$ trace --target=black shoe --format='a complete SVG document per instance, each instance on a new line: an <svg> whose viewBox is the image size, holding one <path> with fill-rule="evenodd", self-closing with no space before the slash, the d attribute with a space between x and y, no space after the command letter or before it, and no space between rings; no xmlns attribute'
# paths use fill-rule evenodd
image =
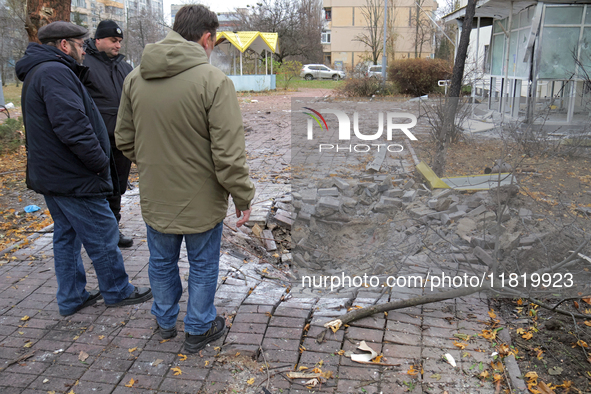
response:
<svg viewBox="0 0 591 394"><path fill-rule="evenodd" d="M205 334L199 335L192 335L188 333L185 334L185 339L184 348L187 353L195 353L201 350L209 343L216 340L223 336L226 331L226 325L225 318L220 316L216 316L209 330Z"/></svg>
<svg viewBox="0 0 591 394"><path fill-rule="evenodd" d="M141 287L139 288L136 286L130 296L123 300L117 303L111 304L106 304L107 307L117 307L142 303L152 298L152 293L150 287Z"/></svg>
<svg viewBox="0 0 591 394"><path fill-rule="evenodd" d="M120 231L119 232L119 237L118 246L121 248L127 248L132 246L133 244L133 238L126 236Z"/></svg>
<svg viewBox="0 0 591 394"><path fill-rule="evenodd" d="M163 340L164 339L169 339L173 338L177 336L177 331L176 326L172 328L168 329L164 329L158 325L158 329Z"/></svg>
<svg viewBox="0 0 591 394"><path fill-rule="evenodd" d="M78 307L76 309L74 312L67 314L62 314L60 313L61 316L68 316L72 315L82 309L89 306L96 304L96 302L103 298L99 290L92 290L90 291L89 292L89 296L85 302Z"/></svg>

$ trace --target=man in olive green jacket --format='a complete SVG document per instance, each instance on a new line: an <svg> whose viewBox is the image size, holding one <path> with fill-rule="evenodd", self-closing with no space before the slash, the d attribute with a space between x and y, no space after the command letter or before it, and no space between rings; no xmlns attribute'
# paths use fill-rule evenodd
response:
<svg viewBox="0 0 591 394"><path fill-rule="evenodd" d="M250 205L255 193L246 162L244 134L241 114L233 84L225 74L207 62L213 49L218 22L216 14L201 5L189 5L177 12L173 29L163 41L145 47L140 66L129 74L124 84L115 133L117 147L138 166L140 178L140 198L143 217L147 225L148 243L150 251L149 273L154 299L152 310L164 339L176 336L176 325L182 288L178 266L180 247L184 237L190 266L187 313L185 317L185 350L190 353L197 352L210 342L222 336L225 331L225 319L217 315L213 304L218 274L222 221L226 217L229 194L233 199L239 219L237 226L244 224L250 216Z"/></svg>

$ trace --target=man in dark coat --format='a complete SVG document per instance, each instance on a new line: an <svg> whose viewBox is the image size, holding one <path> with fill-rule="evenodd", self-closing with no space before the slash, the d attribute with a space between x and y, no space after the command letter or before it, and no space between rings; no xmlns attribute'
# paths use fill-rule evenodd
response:
<svg viewBox="0 0 591 394"><path fill-rule="evenodd" d="M84 59L84 65L89 68L82 81L96 104L106 126L109 136L114 164L112 171L114 194L106 198L119 224L121 217L121 195L125 193L131 166L131 161L126 157L116 147L114 139L114 133L121 94L121 90L126 76L132 71L132 67L123 60L125 56L119 53L123 36L121 28L113 20L104 20L98 24L95 34L95 39L89 39L85 41L87 55ZM129 247L133 245L133 239L119 232L119 239L118 246L123 247Z"/></svg>
<svg viewBox="0 0 591 394"><path fill-rule="evenodd" d="M58 284L57 299L60 315L67 316L95 303L102 297L109 308L140 303L152 298L150 287L139 288L130 284L117 243L119 238L117 222L109 207L105 197L112 194L113 188L109 165L110 146L106 128L94 102L79 79L86 69L81 64L85 55L83 39L87 36L87 30L68 22L52 22L38 30L38 37L42 44L30 43L23 58L16 63L17 77L23 81L22 104L26 134L27 156L27 187L43 195L54 222L54 234L53 239L55 272ZM87 291L85 271L81 256L82 243L93 263L100 290Z"/></svg>

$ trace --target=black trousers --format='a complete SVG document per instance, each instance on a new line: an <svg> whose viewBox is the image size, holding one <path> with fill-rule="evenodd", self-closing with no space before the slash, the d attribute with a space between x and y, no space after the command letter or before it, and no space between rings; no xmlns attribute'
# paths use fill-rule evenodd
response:
<svg viewBox="0 0 591 394"><path fill-rule="evenodd" d="M124 156L122 152L116 148L114 140L111 138L112 155L114 164L112 167L112 175L114 190L116 192L113 196L107 197L107 200L110 208L118 222L120 221L121 217L120 210L121 212L121 195L124 194L127 188L128 179L130 172L131 162L128 158Z"/></svg>

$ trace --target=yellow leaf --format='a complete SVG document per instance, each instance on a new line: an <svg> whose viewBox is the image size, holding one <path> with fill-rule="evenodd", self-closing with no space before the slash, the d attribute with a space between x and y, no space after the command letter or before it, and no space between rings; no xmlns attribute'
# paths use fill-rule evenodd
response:
<svg viewBox="0 0 591 394"><path fill-rule="evenodd" d="M170 369L174 372L174 376L177 376L182 374L182 372L180 368L181 367L174 367Z"/></svg>
<svg viewBox="0 0 591 394"><path fill-rule="evenodd" d="M206 360L205 362L205 366L206 368L209 364L209 360Z"/></svg>
<svg viewBox="0 0 591 394"><path fill-rule="evenodd" d="M529 372L524 375L524 376L529 379L536 379L538 378L538 374L536 372L532 371Z"/></svg>
<svg viewBox="0 0 591 394"><path fill-rule="evenodd" d="M102 335L98 336L99 341L100 340L103 340L105 337L105 335Z"/></svg>
<svg viewBox="0 0 591 394"><path fill-rule="evenodd" d="M525 329L521 328L518 328L516 331L517 334L521 335L525 334L526 330L525 332Z"/></svg>
<svg viewBox="0 0 591 394"><path fill-rule="evenodd" d="M407 374L413 376L418 374L418 370L417 372L414 368L414 364L413 366L412 364L407 372Z"/></svg>
<svg viewBox="0 0 591 394"><path fill-rule="evenodd" d="M493 310L492 308L488 313L488 315L491 317L489 318L495 319L497 316Z"/></svg>
<svg viewBox="0 0 591 394"><path fill-rule="evenodd" d="M187 356L179 353L178 356L180 357L180 361L185 361L187 360Z"/></svg>
<svg viewBox="0 0 591 394"><path fill-rule="evenodd" d="M585 341L579 340L577 341L577 345L578 345L584 348L588 348L589 347L587 343Z"/></svg>
<svg viewBox="0 0 591 394"><path fill-rule="evenodd" d="M591 321L586 321L583 323L587 326L590 326L591 328Z"/></svg>
<svg viewBox="0 0 591 394"><path fill-rule="evenodd" d="M522 299L518 299L517 301L517 305L521 306L522 304L523 306L523 302L524 303Z"/></svg>
<svg viewBox="0 0 591 394"><path fill-rule="evenodd" d="M164 339L159 342L161 344L169 341L169 339Z"/></svg>
<svg viewBox="0 0 591 394"><path fill-rule="evenodd" d="M522 338L527 340L531 340L529 339L533 338L533 333L531 332L527 332L526 334L522 335Z"/></svg>
<svg viewBox="0 0 591 394"><path fill-rule="evenodd" d="M479 376L484 379L488 378L490 375L491 374L487 371L483 371Z"/></svg>
<svg viewBox="0 0 591 394"><path fill-rule="evenodd" d="M247 380L247 382L250 386L251 385L253 384L255 380L254 378L251 378Z"/></svg>
<svg viewBox="0 0 591 394"><path fill-rule="evenodd" d="M341 356L343 356L345 353L345 351L341 349L342 350L340 350L335 354L337 354Z"/></svg>
<svg viewBox="0 0 591 394"><path fill-rule="evenodd" d="M494 374L493 376L493 380L496 382L501 380L502 376L499 374Z"/></svg>
<svg viewBox="0 0 591 394"><path fill-rule="evenodd" d="M454 341L454 346L458 347L462 350L466 348L468 345L469 344L458 342L459 341Z"/></svg>
<svg viewBox="0 0 591 394"><path fill-rule="evenodd" d="M126 383L125 386L125 387L132 388L135 383L135 381L132 377L127 385Z"/></svg>
<svg viewBox="0 0 591 394"><path fill-rule="evenodd" d="M300 366L299 369L299 371L306 370L310 368L304 366Z"/></svg>
<svg viewBox="0 0 591 394"><path fill-rule="evenodd" d="M137 347L132 348L128 349L128 352L131 353L132 353L137 350Z"/></svg>
<svg viewBox="0 0 591 394"><path fill-rule="evenodd" d="M25 348L29 348L32 347L33 343L34 342L29 342L24 345Z"/></svg>
<svg viewBox="0 0 591 394"><path fill-rule="evenodd" d="M237 352L235 355L235 357L238 357L240 354L240 352Z"/></svg>
<svg viewBox="0 0 591 394"><path fill-rule="evenodd" d="M382 362L383 354L379 354L381 355L377 356L373 359L371 361L375 363L379 363Z"/></svg>
<svg viewBox="0 0 591 394"><path fill-rule="evenodd" d="M80 338L79 337L78 335L74 337L73 338L74 341Z"/></svg>
<svg viewBox="0 0 591 394"><path fill-rule="evenodd" d="M26 315L19 320L24 321L26 321L30 319L31 318L27 315Z"/></svg>

